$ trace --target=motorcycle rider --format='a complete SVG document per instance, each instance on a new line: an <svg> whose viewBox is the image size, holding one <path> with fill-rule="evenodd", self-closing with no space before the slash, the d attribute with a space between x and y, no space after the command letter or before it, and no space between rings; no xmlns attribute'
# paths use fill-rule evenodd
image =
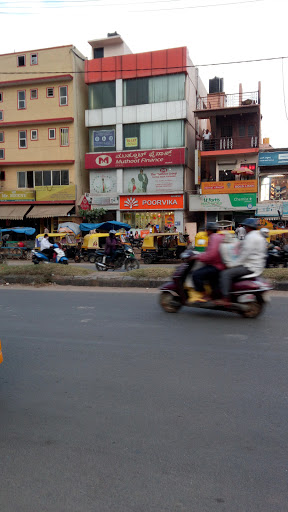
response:
<svg viewBox="0 0 288 512"><path fill-rule="evenodd" d="M210 284L212 291L216 289L218 284L219 276L220 271L226 268L222 261L219 249L221 243L222 243L224 235L217 233L219 226L216 222L209 222L206 226L206 230L208 237L208 245L206 251L197 257L198 261L206 264L193 272L194 289L198 292L196 302L205 302L212 299L205 294L205 288L204 286L206 282Z"/></svg>
<svg viewBox="0 0 288 512"><path fill-rule="evenodd" d="M53 248L53 244L50 243L49 240L48 234L45 233L43 239L41 240L40 247L40 251L48 256L49 260L53 259L54 250Z"/></svg>
<svg viewBox="0 0 288 512"><path fill-rule="evenodd" d="M116 252L118 244L119 246L119 242L116 238L116 231L114 230L109 230L109 235L106 239L105 247L104 252L105 256L109 256L111 262L112 264L115 260Z"/></svg>
<svg viewBox="0 0 288 512"><path fill-rule="evenodd" d="M216 303L219 305L229 307L231 304L230 297L230 293L233 281L238 279L245 275L258 276L262 273L265 267L266 263L267 252L266 241L258 230L258 220L254 218L248 218L242 223L246 230L246 236L241 245L241 250L239 256L230 262L230 267L222 271L220 277L220 287L223 298Z"/></svg>

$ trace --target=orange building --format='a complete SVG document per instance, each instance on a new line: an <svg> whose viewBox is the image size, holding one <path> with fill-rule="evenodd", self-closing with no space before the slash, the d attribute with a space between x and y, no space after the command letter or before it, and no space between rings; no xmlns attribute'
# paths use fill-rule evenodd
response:
<svg viewBox="0 0 288 512"><path fill-rule="evenodd" d="M57 230L58 223L75 214L75 205L81 196L88 188L88 181L83 172L87 137L84 120L87 97L87 87L83 80L84 58L73 45L0 55L0 220L0 226L5 227L19 225L34 226L39 233L47 226L50 231Z"/></svg>

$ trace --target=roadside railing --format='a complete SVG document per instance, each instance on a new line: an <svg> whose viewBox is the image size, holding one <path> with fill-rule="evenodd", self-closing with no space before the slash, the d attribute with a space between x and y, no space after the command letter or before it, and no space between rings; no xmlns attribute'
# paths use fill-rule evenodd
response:
<svg viewBox="0 0 288 512"><path fill-rule="evenodd" d="M259 148L259 139L256 135L251 137L223 137L216 139L204 140L200 140L196 141L196 149L202 151L212 151L240 149L253 148Z"/></svg>
<svg viewBox="0 0 288 512"><path fill-rule="evenodd" d="M209 110L236 107L256 105L260 104L258 91L252 91L254 92L236 93L232 94L218 93L209 94L204 97L198 97L197 100L196 110Z"/></svg>

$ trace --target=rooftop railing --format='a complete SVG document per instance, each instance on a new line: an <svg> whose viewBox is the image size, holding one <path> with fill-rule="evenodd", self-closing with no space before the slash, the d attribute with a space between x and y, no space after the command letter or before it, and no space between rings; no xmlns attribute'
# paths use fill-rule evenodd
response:
<svg viewBox="0 0 288 512"><path fill-rule="evenodd" d="M241 93L230 94L220 93L209 94L204 97L198 97L196 109L199 110L203 110L218 109L236 107L240 107L260 104L258 90L253 92Z"/></svg>

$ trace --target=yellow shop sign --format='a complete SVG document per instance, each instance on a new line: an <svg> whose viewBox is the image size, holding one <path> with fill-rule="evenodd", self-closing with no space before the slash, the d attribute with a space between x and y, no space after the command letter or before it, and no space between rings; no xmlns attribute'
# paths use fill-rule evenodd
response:
<svg viewBox="0 0 288 512"><path fill-rule="evenodd" d="M137 147L138 145L138 137L133 137L129 138L125 138L125 147Z"/></svg>
<svg viewBox="0 0 288 512"><path fill-rule="evenodd" d="M35 199L35 194L34 190L25 191L23 190L18 190L14 191L1 191L0 194L0 201L34 201Z"/></svg>
<svg viewBox="0 0 288 512"><path fill-rule="evenodd" d="M36 195L36 201L51 201L55 202L73 200L74 202L75 198L76 189L75 185L69 185L65 186L49 186L35 187Z"/></svg>

